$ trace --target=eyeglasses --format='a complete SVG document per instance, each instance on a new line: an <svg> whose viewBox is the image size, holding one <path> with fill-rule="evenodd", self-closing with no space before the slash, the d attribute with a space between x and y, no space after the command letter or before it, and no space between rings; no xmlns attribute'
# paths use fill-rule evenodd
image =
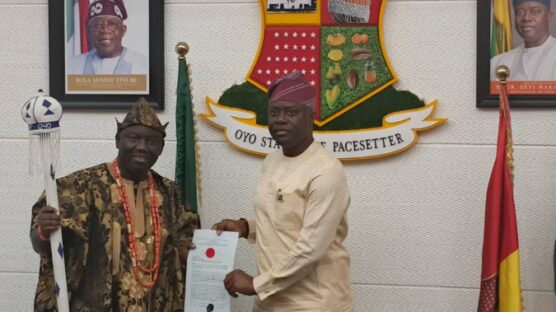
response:
<svg viewBox="0 0 556 312"><path fill-rule="evenodd" d="M123 25L124 24L112 21L93 21L90 25L91 29L96 32L100 31L104 28L109 31L112 32L122 27Z"/></svg>

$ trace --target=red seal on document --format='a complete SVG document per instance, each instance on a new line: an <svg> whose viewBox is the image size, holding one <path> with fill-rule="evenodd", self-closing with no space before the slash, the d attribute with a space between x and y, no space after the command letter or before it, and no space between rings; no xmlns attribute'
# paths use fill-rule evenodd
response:
<svg viewBox="0 0 556 312"><path fill-rule="evenodd" d="M205 255L208 257L206 258L213 258L215 255L215 250L212 248L207 248L206 253L205 251Z"/></svg>

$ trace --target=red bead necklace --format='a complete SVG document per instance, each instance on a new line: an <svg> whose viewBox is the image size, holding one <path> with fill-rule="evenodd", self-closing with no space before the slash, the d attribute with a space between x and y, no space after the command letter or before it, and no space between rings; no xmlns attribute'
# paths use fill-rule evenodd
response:
<svg viewBox="0 0 556 312"><path fill-rule="evenodd" d="M125 187L119 169L117 159L112 163L114 173L119 190L120 199L123 205L125 217L127 225L128 237L128 243L131 254L134 277L144 288L152 288L154 285L158 277L158 271L160 263L160 245L161 241L160 226L160 219L157 200L156 199L156 192L152 175L149 171L147 177L150 196L151 219L154 224L153 228L155 244L155 249L154 264L149 267L142 266L141 261L138 256L137 251L137 243L134 233L129 204ZM144 282L140 272L149 273L154 273L151 282Z"/></svg>

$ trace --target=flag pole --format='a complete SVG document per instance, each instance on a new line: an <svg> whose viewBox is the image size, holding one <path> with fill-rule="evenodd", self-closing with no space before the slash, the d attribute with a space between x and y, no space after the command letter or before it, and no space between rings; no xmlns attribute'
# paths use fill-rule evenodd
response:
<svg viewBox="0 0 556 312"><path fill-rule="evenodd" d="M507 81L510 76L510 70L507 66L503 65L501 65L496 68L496 74L497 78L501 84L506 85L507 83Z"/></svg>
<svg viewBox="0 0 556 312"><path fill-rule="evenodd" d="M510 113L509 102L507 92L507 82L509 78L511 73L509 68L505 65L501 65L496 68L496 76L499 81L500 85L500 94L499 109L505 121L506 129L506 138L507 136L506 149L509 174L512 190L513 192L514 173L513 150L513 138L511 128L511 118Z"/></svg>
<svg viewBox="0 0 556 312"><path fill-rule="evenodd" d="M178 74L176 96L176 157L175 178L177 185L193 211L197 211L201 206L201 172L196 120L195 112L193 108L191 85L190 69L186 61L186 55L190 50L188 44L184 42L178 42L175 49L178 56Z"/></svg>
<svg viewBox="0 0 556 312"><path fill-rule="evenodd" d="M477 312L523 312L523 301L521 291L519 247L517 221L514 198L513 171L514 166L510 111L507 90L507 82L511 72L506 66L496 67L496 74L500 84L500 96L498 134L496 149L496 156L489 181L486 196L481 277L481 282Z"/></svg>

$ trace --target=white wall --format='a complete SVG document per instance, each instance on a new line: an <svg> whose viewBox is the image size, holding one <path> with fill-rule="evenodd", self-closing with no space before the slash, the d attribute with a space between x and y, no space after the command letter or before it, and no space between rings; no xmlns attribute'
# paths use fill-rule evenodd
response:
<svg viewBox="0 0 556 312"><path fill-rule="evenodd" d="M403 154L386 159L345 163L353 195L349 212L350 230L347 242L352 256L352 277L356 311L476 311L480 275L485 191L494 156L498 114L496 110L475 108L476 1L449 1L391 0L387 5L384 20L384 35L390 60L400 80L396 88L410 90L427 101L438 100L437 116L449 118L444 125L422 134L419 144ZM0 0L0 92L4 108L0 116L0 213L0 305L2 311L30 311L37 274L38 259L28 240L31 207L42 189L42 180L27 176L26 128L20 117L20 107L39 87L48 90L48 39L47 0ZM256 0L167 0L165 10L166 109L159 118L171 121L166 151L154 168L173 178L175 141L174 119L177 64L174 46L181 39L192 46L188 57L193 73L194 101L199 112L204 111L204 96L216 98L234 83L241 83L256 53L260 28L259 8ZM556 224L556 111L549 109L514 109L512 113L515 145L515 194L520 236L522 287L527 311L556 311L553 287L552 257ZM251 213L255 187L262 159L238 152L225 143L221 131L200 121L203 197L202 222L206 227L224 217L247 216ZM66 111L63 120L63 174L113 158L116 154L113 139L116 127L113 117L123 118L124 112ZM254 272L253 247L242 242L237 261L238 266ZM234 300L234 311L249 311L250 299Z"/></svg>

